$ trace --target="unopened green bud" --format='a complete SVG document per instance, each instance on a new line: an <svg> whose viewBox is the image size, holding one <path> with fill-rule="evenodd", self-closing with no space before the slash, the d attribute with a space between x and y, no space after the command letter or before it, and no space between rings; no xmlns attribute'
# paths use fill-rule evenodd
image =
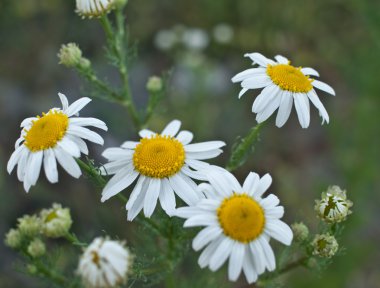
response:
<svg viewBox="0 0 380 288"><path fill-rule="evenodd" d="M294 238L295 240L300 242L304 241L308 238L309 234L309 230L307 226L303 223L302 222L298 223L294 223L291 225L292 231L293 229Z"/></svg>
<svg viewBox="0 0 380 288"><path fill-rule="evenodd" d="M327 234L317 234L312 242L312 245L314 249L313 251L313 255L315 255L326 258L330 258L335 255L338 250L339 246L338 242L336 241L335 237L327 233Z"/></svg>
<svg viewBox="0 0 380 288"><path fill-rule="evenodd" d="M11 248L16 249L14 248L18 248L21 246L23 238L19 230L15 229L10 229L8 233L6 234L5 239L5 244Z"/></svg>
<svg viewBox="0 0 380 288"><path fill-rule="evenodd" d="M29 255L35 258L43 256L45 254L46 250L45 244L38 238L35 238L29 245L27 248L27 251Z"/></svg>
<svg viewBox="0 0 380 288"><path fill-rule="evenodd" d="M146 86L147 90L151 93L155 93L160 92L163 88L163 82L161 78L156 76L153 76L149 78Z"/></svg>
<svg viewBox="0 0 380 288"><path fill-rule="evenodd" d="M45 236L49 237L54 238L62 237L66 235L70 229L72 224L72 220L69 208L64 208L59 204L54 203L51 209L43 209L40 214L43 222L42 230Z"/></svg>
<svg viewBox="0 0 380 288"><path fill-rule="evenodd" d="M18 219L18 228L20 232L21 233L29 237L33 237L39 234L41 231L42 226L41 219L35 215L26 215Z"/></svg>
<svg viewBox="0 0 380 288"><path fill-rule="evenodd" d="M87 59L82 57L82 52L77 44L73 43L69 43L65 45L62 45L60 50L58 54L58 57L60 61L59 64L61 64L69 68L77 67L78 66L85 67L89 67L90 63L91 62Z"/></svg>
<svg viewBox="0 0 380 288"><path fill-rule="evenodd" d="M36 266L32 264L28 264L27 267L27 271L32 275L33 275L37 274L38 270Z"/></svg>

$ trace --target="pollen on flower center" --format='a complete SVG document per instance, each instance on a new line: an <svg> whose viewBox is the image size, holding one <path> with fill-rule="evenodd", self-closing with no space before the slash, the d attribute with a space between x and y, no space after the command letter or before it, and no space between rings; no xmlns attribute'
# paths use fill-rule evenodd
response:
<svg viewBox="0 0 380 288"><path fill-rule="evenodd" d="M33 121L32 127L28 130L26 132L24 145L29 148L33 152L55 147L58 141L62 139L66 133L69 123L69 119L67 115L60 111L56 111L50 110L46 115L44 112L42 117L37 116L38 120Z"/></svg>
<svg viewBox="0 0 380 288"><path fill-rule="evenodd" d="M300 93L306 93L312 90L312 79L302 73L300 67L298 68L288 64L280 64L278 65L268 65L267 69L267 73L273 82L277 85L283 90L286 90L291 92Z"/></svg>
<svg viewBox="0 0 380 288"><path fill-rule="evenodd" d="M248 243L258 237L262 232L264 228L265 220L264 212L261 206L252 198L245 194L235 194L232 196L224 200L218 209L217 212L219 222L225 234L233 239L244 243Z"/></svg>
<svg viewBox="0 0 380 288"><path fill-rule="evenodd" d="M163 178L171 176L177 173L181 169L184 164L185 158L185 153L183 145L177 140L169 136L156 135L150 138L145 138L141 139L139 144L136 146L133 158L133 162L135 169L143 175L154 178Z"/></svg>

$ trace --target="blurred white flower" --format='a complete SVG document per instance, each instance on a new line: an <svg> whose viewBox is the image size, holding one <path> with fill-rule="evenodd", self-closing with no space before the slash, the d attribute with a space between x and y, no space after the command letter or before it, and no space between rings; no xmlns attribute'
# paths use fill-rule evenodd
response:
<svg viewBox="0 0 380 288"><path fill-rule="evenodd" d="M114 6L114 0L76 0L76 12L80 15L84 17L92 18L93 17L98 17L104 14L109 12Z"/></svg>
<svg viewBox="0 0 380 288"><path fill-rule="evenodd" d="M314 88L320 89L330 94L335 95L334 89L325 83L318 80L309 78L309 75L318 77L319 75L317 71L311 68L293 67L288 59L280 55L275 56L276 62L267 58L259 53L249 53L245 55L253 61L253 65L257 65L260 67L248 69L236 75L232 78L232 82L241 82L242 89L239 95L239 98L250 89L257 89L264 88L261 93L255 100L252 107L252 112L257 114L256 119L258 123L265 121L278 109L276 121L276 126L281 127L285 124L289 117L294 102L300 124L302 128L308 128L310 121L310 108L309 99L319 111L319 113L322 118L322 124L329 121L329 117Z"/></svg>
<svg viewBox="0 0 380 288"><path fill-rule="evenodd" d="M220 43L221 44L226 44L232 41L234 33L233 29L230 25L223 23L221 23L214 27L213 32L213 36L216 42Z"/></svg>
<svg viewBox="0 0 380 288"><path fill-rule="evenodd" d="M192 245L194 250L198 251L205 247L199 258L198 262L201 268L208 266L213 271L217 271L229 258L228 273L229 280L237 281L242 269L248 282L253 283L267 269L271 271L275 270L276 263L274 254L269 242L271 237L287 245L291 245L293 234L289 226L280 220L284 213L284 207L278 206L279 200L275 195L271 194L264 198L262 196L271 184L272 178L268 173L261 178L255 173L250 172L242 187L235 177L224 169L215 167L206 174L210 184L200 184L197 189L205 194L206 198L189 207L178 208L175 215L186 219L184 227L206 226L194 239Z"/></svg>
<svg viewBox="0 0 380 288"><path fill-rule="evenodd" d="M202 50L206 48L208 46L209 42L209 37L207 33L203 30L201 29L193 28L191 29L186 29L184 33L183 32L182 41L183 43L186 47L187 48L191 50Z"/></svg>
<svg viewBox="0 0 380 288"><path fill-rule="evenodd" d="M79 178L82 173L75 159L80 157L81 153L87 154L88 150L87 146L83 139L102 145L104 141L103 137L83 126L91 126L106 130L108 129L103 121L93 118L73 117L85 106L92 100L87 97L80 98L69 106L66 96L59 92L58 94L62 103L62 109L58 108L52 108L48 113L42 113L42 116L26 118L21 124L22 130L20 137L16 142L15 149L8 162L7 169L9 175L18 164L17 173L18 179L24 183L24 189L28 192L31 186L35 185L39 177L41 168L43 164L47 179L52 183L58 183L58 178L57 161L69 174L75 178Z"/></svg>
<svg viewBox="0 0 380 288"><path fill-rule="evenodd" d="M131 257L130 253L123 243L118 241L110 240L99 237L93 240L93 241L85 250L80 259L77 272L81 277L85 287L98 288L105 288L118 287L127 281L127 274L131 264Z"/></svg>
<svg viewBox="0 0 380 288"><path fill-rule="evenodd" d="M176 33L171 30L160 30L156 35L154 41L155 46L159 49L164 51L169 50L175 46L178 42L178 38L176 34Z"/></svg>
<svg viewBox="0 0 380 288"><path fill-rule="evenodd" d="M181 121L175 120L168 124L160 134L145 129L138 132L141 138L139 142L126 141L120 148L107 148L102 155L110 161L102 167L102 174L107 175L115 174L103 189L101 201L104 202L128 187L138 178L137 182L126 205L128 212L128 220L133 220L143 208L145 217L151 217L159 200L162 207L169 216L174 211L176 204L174 191L187 205L196 204L204 195L196 191L196 183L191 179L205 180L204 174L197 171L211 169L210 165L200 160L210 159L216 157L222 153L221 147L226 145L221 141L213 141L191 144L194 135L188 131L180 131Z"/></svg>

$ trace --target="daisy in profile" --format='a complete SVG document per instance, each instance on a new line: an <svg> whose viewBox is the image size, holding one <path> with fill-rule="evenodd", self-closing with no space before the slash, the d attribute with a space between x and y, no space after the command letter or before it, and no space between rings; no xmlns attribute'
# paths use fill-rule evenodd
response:
<svg viewBox="0 0 380 288"><path fill-rule="evenodd" d="M99 237L93 240L93 241L85 250L80 260L77 272L81 277L85 287L98 288L103 288L120 287L120 285L127 282L127 277L128 271L131 266L132 258L128 249L121 242Z"/></svg>
<svg viewBox="0 0 380 288"><path fill-rule="evenodd" d="M233 82L241 82L242 89L239 95L239 98L250 89L259 89L264 88L254 102L252 108L252 112L256 113L256 119L259 124L267 119L278 109L276 120L276 127L282 127L288 119L294 102L300 124L302 128L308 128L310 121L310 100L319 111L319 113L322 118L322 124L329 121L329 117L314 88L319 89L335 96L334 89L327 84L318 80L309 77L314 76L319 77L318 72L311 68L293 67L287 58L279 55L275 56L276 61L267 58L259 53L248 53L245 56L250 58L258 67L248 69L236 75L232 79Z"/></svg>
<svg viewBox="0 0 380 288"><path fill-rule="evenodd" d="M98 17L102 15L107 13L113 8L115 0L76 0L76 12L80 15L84 17L92 18L93 17Z"/></svg>
<svg viewBox="0 0 380 288"><path fill-rule="evenodd" d="M212 167L201 160L213 158L222 153L221 147L226 144L221 141L213 141L194 144L190 144L194 135L188 131L180 131L181 121L175 120L168 124L160 134L147 130L141 130L139 134L141 138L139 142L126 141L120 148L107 148L102 155L110 161L102 167L102 174L107 175L115 174L106 185L102 193L101 202L105 201L128 187L138 178L137 182L126 205L128 212L128 220L132 221L143 208L146 217L151 217L158 201L169 216L176 206L175 193L188 205L193 205L203 197L202 193L197 193L195 182L191 179L205 180L205 176L197 171Z"/></svg>
<svg viewBox="0 0 380 288"><path fill-rule="evenodd" d="M249 283L255 282L260 274L266 270L273 271L276 265L275 257L269 242L271 237L286 245L290 245L293 237L293 233L289 226L280 220L284 213L283 207L279 206L279 199L272 193L263 199L262 194L271 186L272 178L268 173L261 178L255 173L250 172L242 187L233 175L221 168L216 168L208 171L207 176L210 184L201 183L197 188L207 196L195 205L176 209L175 215L187 219L183 227L205 226L194 239L192 245L194 250L198 251L205 248L201 254L198 261L201 268L208 266L212 271L217 271L229 258L228 269L228 279L235 282L243 269L246 278Z"/></svg>
<svg viewBox="0 0 380 288"><path fill-rule="evenodd" d="M83 139L102 145L104 142L102 137L98 134L85 127L86 126L91 126L105 130L108 128L103 121L93 118L76 117L79 111L92 100L86 97L81 98L69 105L65 95L58 93L62 104L62 109L58 108L54 108L39 116L27 118L21 123L22 130L20 138L16 141L15 150L8 161L7 170L10 174L17 164L17 172L18 179L23 182L25 191L28 192L31 186L35 185L39 177L42 164L47 178L52 183L58 183L58 178L57 161L69 174L75 178L79 178L82 173L75 159L80 157L81 153L88 154L88 149L86 144Z"/></svg>

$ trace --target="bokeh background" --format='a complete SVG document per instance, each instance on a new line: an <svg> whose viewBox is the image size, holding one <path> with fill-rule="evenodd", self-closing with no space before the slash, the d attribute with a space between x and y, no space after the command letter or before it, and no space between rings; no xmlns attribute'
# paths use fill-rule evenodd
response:
<svg viewBox="0 0 380 288"><path fill-rule="evenodd" d="M126 11L131 36L138 48L138 57L131 65L131 80L134 97L139 107L143 108L147 100L145 84L149 76L167 70L172 70L171 87L168 94L149 124L150 128L160 130L169 121L175 118L182 120L184 128L194 132L198 141L221 139L228 143L224 156L213 162L222 165L227 160L232 144L237 136L245 134L256 122L250 108L257 92L250 92L240 100L236 99L240 87L229 82L232 75L250 66L250 61L242 57L244 53L258 51L269 57L281 54L291 59L293 65L314 67L321 73L321 79L335 88L337 97L319 93L330 115L331 124L321 126L316 109L312 109L310 129L302 130L294 113L282 129L275 128L273 116L265 127L254 153L245 166L236 171L237 177L243 179L249 170L272 174L274 181L271 190L279 196L286 209L286 219L288 223L302 220L315 230L318 222L313 211L314 201L328 185L335 184L347 189L349 197L354 202L353 213L349 218L341 243L345 248L345 253L335 259L333 264L324 272L312 273L301 268L288 275L286 287L322 287L333 288L380 287L380 252L379 197L380 97L380 2L369 0L270 1L234 0L202 0L184 1L162 0L131 0ZM60 170L60 184L51 185L42 177L30 193L26 195L15 174L7 175L5 167L19 133L19 124L24 118L41 113L59 104L57 92L66 93L70 102L87 94L88 89L75 72L58 65L57 53L62 43L77 42L100 75L116 86L119 82L117 74L104 58L104 36L97 20L83 20L74 13L75 0L0 0L0 6L0 222L0 236L16 224L16 218L58 202L70 207L75 221L73 231L81 238L89 241L95 236L105 233L125 239L132 245L138 242L138 233L145 233L127 223L124 208L114 200L101 205L99 193L85 177L75 180ZM82 115L93 115L109 124L109 132L105 135L105 147L120 145L126 139L137 139L129 119L121 108L95 99L84 111ZM41 287L41 283L21 273L16 254L0 243L0 287ZM244 287L244 281L234 285L227 283L224 272L217 274L197 268L195 258L178 269L185 279L195 281L187 271L192 270L206 278L219 280L202 282L211 287ZM99 163L105 160L99 156L103 148L91 145L91 156ZM178 287L197 287L194 281L186 285L179 282Z"/></svg>

